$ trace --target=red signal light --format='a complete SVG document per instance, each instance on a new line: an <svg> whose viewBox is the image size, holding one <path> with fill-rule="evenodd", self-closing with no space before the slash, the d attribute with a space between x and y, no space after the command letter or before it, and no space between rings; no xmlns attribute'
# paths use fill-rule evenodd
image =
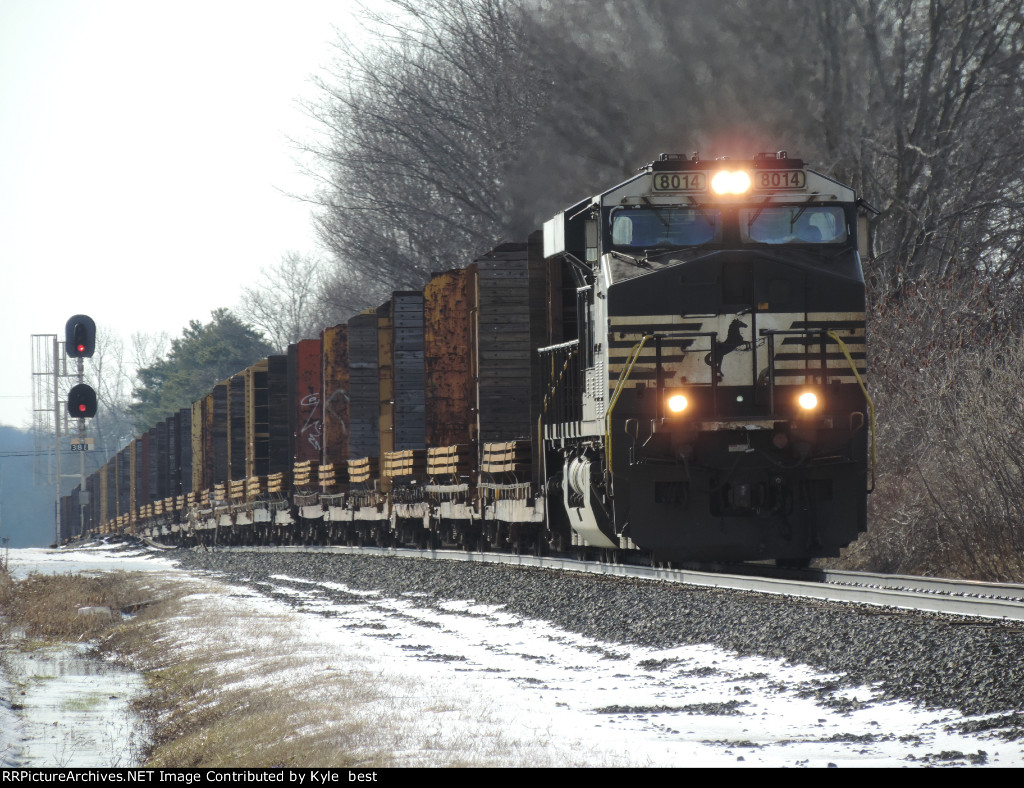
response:
<svg viewBox="0 0 1024 788"><path fill-rule="evenodd" d="M88 358L93 356L95 350L96 336L96 328L93 319L86 315L76 315L68 319L65 328L65 348L67 356L73 358Z"/></svg>
<svg viewBox="0 0 1024 788"><path fill-rule="evenodd" d="M77 418L93 418L97 412L97 399L95 391L88 384L80 383L70 389L67 399L67 411L70 416Z"/></svg>

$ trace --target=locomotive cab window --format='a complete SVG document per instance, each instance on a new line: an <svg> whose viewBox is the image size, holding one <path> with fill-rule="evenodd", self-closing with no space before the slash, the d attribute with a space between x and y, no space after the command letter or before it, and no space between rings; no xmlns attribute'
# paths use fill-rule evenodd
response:
<svg viewBox="0 0 1024 788"><path fill-rule="evenodd" d="M739 222L742 242L774 244L841 244L846 242L848 237L844 212L841 207L829 206L784 205L759 208L746 208L740 211Z"/></svg>
<svg viewBox="0 0 1024 788"><path fill-rule="evenodd" d="M611 240L613 246L633 250L660 247L684 247L719 242L721 233L721 221L718 211L674 207L670 208L622 208L613 212L611 219Z"/></svg>

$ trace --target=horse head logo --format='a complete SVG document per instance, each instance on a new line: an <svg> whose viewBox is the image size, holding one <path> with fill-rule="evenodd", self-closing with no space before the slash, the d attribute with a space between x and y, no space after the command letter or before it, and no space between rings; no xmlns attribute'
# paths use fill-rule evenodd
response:
<svg viewBox="0 0 1024 788"><path fill-rule="evenodd" d="M749 346L749 342L745 340L741 332L741 328L748 328L747 324L736 318L730 324L726 338L715 343L713 351L705 356L705 363L712 367L717 381L721 382L724 376L721 367L724 356L743 346Z"/></svg>

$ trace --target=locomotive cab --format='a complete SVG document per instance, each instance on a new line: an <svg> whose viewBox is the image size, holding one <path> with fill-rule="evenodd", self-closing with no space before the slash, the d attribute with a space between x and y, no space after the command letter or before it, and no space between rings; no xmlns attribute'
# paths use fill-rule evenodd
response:
<svg viewBox="0 0 1024 788"><path fill-rule="evenodd" d="M858 250L858 203L855 191L780 153L737 162L664 155L630 180L557 216L545 225L545 256L563 259L576 275L579 335L576 341L541 350L549 375L542 431L549 467L561 464L564 509L579 542L602 547L640 546L660 560L802 560L836 554L865 528L870 412L865 386L865 291Z"/></svg>

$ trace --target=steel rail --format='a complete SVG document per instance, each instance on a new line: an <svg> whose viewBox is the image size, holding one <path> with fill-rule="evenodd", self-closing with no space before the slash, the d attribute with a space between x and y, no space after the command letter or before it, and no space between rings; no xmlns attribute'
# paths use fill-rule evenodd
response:
<svg viewBox="0 0 1024 788"><path fill-rule="evenodd" d="M798 579L684 569L672 569L590 561L557 556L542 557L501 553L475 552L450 549L427 549L336 546L320 547L285 546L277 547L217 547L208 548L213 551L282 553L287 552L314 552L359 555L397 556L489 564L499 564L627 578L661 581L694 586L893 608L902 610L1011 621L1024 621L1024 586L1008 584L825 570L810 570L804 574L816 579Z"/></svg>

